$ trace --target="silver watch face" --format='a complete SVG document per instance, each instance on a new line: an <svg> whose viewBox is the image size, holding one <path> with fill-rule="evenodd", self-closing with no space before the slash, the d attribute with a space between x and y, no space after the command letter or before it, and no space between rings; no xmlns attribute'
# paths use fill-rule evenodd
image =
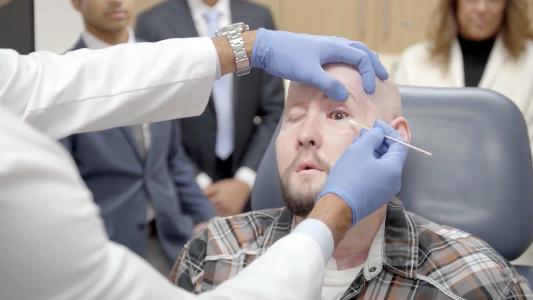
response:
<svg viewBox="0 0 533 300"><path fill-rule="evenodd" d="M219 36L224 35L227 33L235 32L235 31L242 34L244 32L249 31L249 26L246 24L242 22L238 22L240 23L234 23L227 26L223 27L216 32L216 36Z"/></svg>

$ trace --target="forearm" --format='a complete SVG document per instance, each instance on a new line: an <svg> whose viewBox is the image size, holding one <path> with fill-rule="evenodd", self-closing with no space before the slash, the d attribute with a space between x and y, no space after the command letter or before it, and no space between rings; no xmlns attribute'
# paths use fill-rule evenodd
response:
<svg viewBox="0 0 533 300"><path fill-rule="evenodd" d="M224 37L215 37L212 39L217 51L220 66L221 76L229 73L233 73L236 69L235 56L228 40ZM243 33L244 46L249 60L251 59L252 52L256 37L256 31L251 31Z"/></svg>
<svg viewBox="0 0 533 300"><path fill-rule="evenodd" d="M308 217L310 219L315 219L320 221L326 225L330 229L333 236L334 245L336 246L344 236L347 231L349 230L352 225L352 216L351 209L343 200L332 194L327 194L318 201Z"/></svg>
<svg viewBox="0 0 533 300"><path fill-rule="evenodd" d="M145 43L125 44L98 50L83 49L62 55L45 52L37 52L30 55L21 55L11 50L0 50L0 98L0 104L34 126L56 139L64 137L73 133L105 129L113 127L171 119L196 115L202 112L206 105L215 76L216 68L216 50L209 38L196 38L192 39L173 39L151 44Z"/></svg>

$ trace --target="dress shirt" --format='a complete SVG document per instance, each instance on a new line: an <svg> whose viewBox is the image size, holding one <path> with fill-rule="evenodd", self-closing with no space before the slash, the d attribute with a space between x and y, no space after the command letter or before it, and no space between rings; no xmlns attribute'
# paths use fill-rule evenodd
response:
<svg viewBox="0 0 533 300"><path fill-rule="evenodd" d="M204 14L210 9L216 9L220 14L220 28L231 24L232 22L230 4L230 0L220 0L212 7L206 4L201 0L187 0L195 26L199 36L205 37L209 35L208 27L204 17Z"/></svg>
<svg viewBox="0 0 533 300"><path fill-rule="evenodd" d="M212 7L208 6L201 0L187 0L195 26L199 36L209 36L209 30L204 15L210 9L216 9L220 14L219 27L223 27L232 24L230 1L228 0L220 0ZM255 179L256 173L253 169L246 167L240 167L235 173L234 177L246 183L251 189L253 186ZM200 188L204 189L214 182L205 172L200 172L197 176L196 180ZM233 74L228 74L229 79L227 79L229 87L226 91L231 95L230 99L233 99Z"/></svg>
<svg viewBox="0 0 533 300"><path fill-rule="evenodd" d="M212 93L214 107L216 113L217 127L215 151L216 156L222 160L226 160L232 154L234 147L234 133L233 98L233 74L227 74L216 81L214 85ZM228 0L223 1L219 1L212 7L207 5L201 0L190 0L189 5L195 26L199 35L213 37L219 28L229 25L231 21L230 9Z"/></svg>
<svg viewBox="0 0 533 300"><path fill-rule="evenodd" d="M370 265L377 265L382 263L382 257L384 241L385 227L384 219L380 225L378 230L375 235L371 245L365 262L353 268L339 270L336 263L335 259L331 258L326 267L322 293L322 300L335 300L340 299L344 293L350 286L353 281L363 269L363 266L368 263Z"/></svg>

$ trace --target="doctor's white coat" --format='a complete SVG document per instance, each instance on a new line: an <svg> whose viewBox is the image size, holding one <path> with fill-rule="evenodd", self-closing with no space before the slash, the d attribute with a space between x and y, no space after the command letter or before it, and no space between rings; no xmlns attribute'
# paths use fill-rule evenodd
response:
<svg viewBox="0 0 533 300"><path fill-rule="evenodd" d="M196 296L177 288L141 259L127 249L108 240L97 207L65 150L50 138L56 139L75 133L196 115L206 107L218 66L216 50L209 38L167 40L153 44L141 43L115 46L101 50L81 50L60 56L49 53L37 53L23 57L11 50L0 50L0 220L0 298L5 299L284 299L319 299L326 258L331 254L333 243L331 233L323 223L321 235L316 230L292 234L275 244L261 259L214 291ZM330 245L328 252L323 245Z"/></svg>

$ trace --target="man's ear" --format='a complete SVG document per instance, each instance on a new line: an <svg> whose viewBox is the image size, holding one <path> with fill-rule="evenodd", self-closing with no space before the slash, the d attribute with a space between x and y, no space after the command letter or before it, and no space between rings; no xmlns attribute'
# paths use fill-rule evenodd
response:
<svg viewBox="0 0 533 300"><path fill-rule="evenodd" d="M411 141L411 131L408 123L406 119L402 116L398 117L396 117L390 124L393 128L399 132L403 138L405 142L410 143Z"/></svg>
<svg viewBox="0 0 533 300"><path fill-rule="evenodd" d="M81 0L71 0L71 3L74 8L79 12L80 12L81 8Z"/></svg>

